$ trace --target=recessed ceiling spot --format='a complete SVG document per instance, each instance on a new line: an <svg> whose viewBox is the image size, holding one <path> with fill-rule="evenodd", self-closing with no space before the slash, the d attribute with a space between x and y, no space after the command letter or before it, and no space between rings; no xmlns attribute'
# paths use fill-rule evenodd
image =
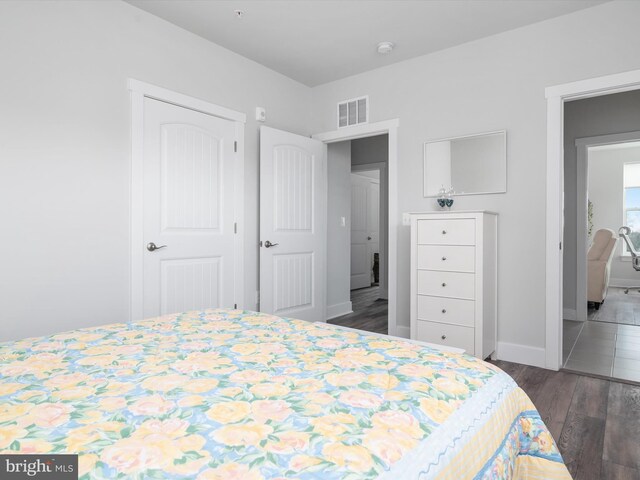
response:
<svg viewBox="0 0 640 480"><path fill-rule="evenodd" d="M385 41L384 42L380 42L377 47L377 52L380 54L386 54L390 53L393 49L395 45L391 42Z"/></svg>

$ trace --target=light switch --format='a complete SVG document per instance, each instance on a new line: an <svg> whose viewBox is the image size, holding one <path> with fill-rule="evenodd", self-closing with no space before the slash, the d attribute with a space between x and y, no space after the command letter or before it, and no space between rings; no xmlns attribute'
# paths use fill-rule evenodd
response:
<svg viewBox="0 0 640 480"><path fill-rule="evenodd" d="M256 120L260 122L265 122L266 120L266 109L263 107L256 107Z"/></svg>
<svg viewBox="0 0 640 480"><path fill-rule="evenodd" d="M341 227L345 227L346 225L346 219L343 215L340 220L340 225Z"/></svg>

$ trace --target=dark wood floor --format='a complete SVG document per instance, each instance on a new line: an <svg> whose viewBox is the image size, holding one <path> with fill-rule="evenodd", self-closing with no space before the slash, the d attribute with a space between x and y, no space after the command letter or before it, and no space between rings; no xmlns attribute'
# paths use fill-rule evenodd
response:
<svg viewBox="0 0 640 480"><path fill-rule="evenodd" d="M351 300L353 313L349 314L329 320L327 323L378 333L388 334L388 301L379 298L379 287L375 287L365 288L351 291Z"/></svg>
<svg viewBox="0 0 640 480"><path fill-rule="evenodd" d="M556 440L569 470L575 480L640 480L640 387L623 383L564 372L558 372L501 361L493 361L496 365L508 373L530 397Z"/></svg>

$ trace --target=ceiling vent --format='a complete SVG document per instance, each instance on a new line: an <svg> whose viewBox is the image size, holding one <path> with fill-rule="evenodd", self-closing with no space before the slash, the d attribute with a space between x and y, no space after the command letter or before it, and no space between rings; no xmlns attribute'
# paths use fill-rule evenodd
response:
<svg viewBox="0 0 640 480"><path fill-rule="evenodd" d="M342 128L359 124L368 123L369 115L368 96L365 96L343 101L338 103L338 107L337 111L338 115L338 128Z"/></svg>

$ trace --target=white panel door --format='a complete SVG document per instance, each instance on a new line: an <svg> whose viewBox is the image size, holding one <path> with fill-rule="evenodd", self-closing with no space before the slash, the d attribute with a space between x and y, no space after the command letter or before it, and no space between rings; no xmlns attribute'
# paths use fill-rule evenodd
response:
<svg viewBox="0 0 640 480"><path fill-rule="evenodd" d="M368 232L367 236L368 244L368 257L371 265L370 272L371 283L374 282L373 268L374 262L374 253L379 253L380 223L380 185L378 180L370 180L368 191L367 212L367 224Z"/></svg>
<svg viewBox="0 0 640 480"><path fill-rule="evenodd" d="M235 128L233 122L145 97L144 104L144 182L143 190L144 246L143 285L143 313L145 317L197 309L234 306L234 206L233 201Z"/></svg>
<svg viewBox="0 0 640 480"><path fill-rule="evenodd" d="M350 286L351 290L368 287L371 286L371 264L368 238L369 234L368 203L370 179L353 173L351 175L351 275Z"/></svg>
<svg viewBox="0 0 640 480"><path fill-rule="evenodd" d="M260 133L260 311L269 313L312 321L325 321L326 235L326 146L321 142L310 138L263 126Z"/></svg>

